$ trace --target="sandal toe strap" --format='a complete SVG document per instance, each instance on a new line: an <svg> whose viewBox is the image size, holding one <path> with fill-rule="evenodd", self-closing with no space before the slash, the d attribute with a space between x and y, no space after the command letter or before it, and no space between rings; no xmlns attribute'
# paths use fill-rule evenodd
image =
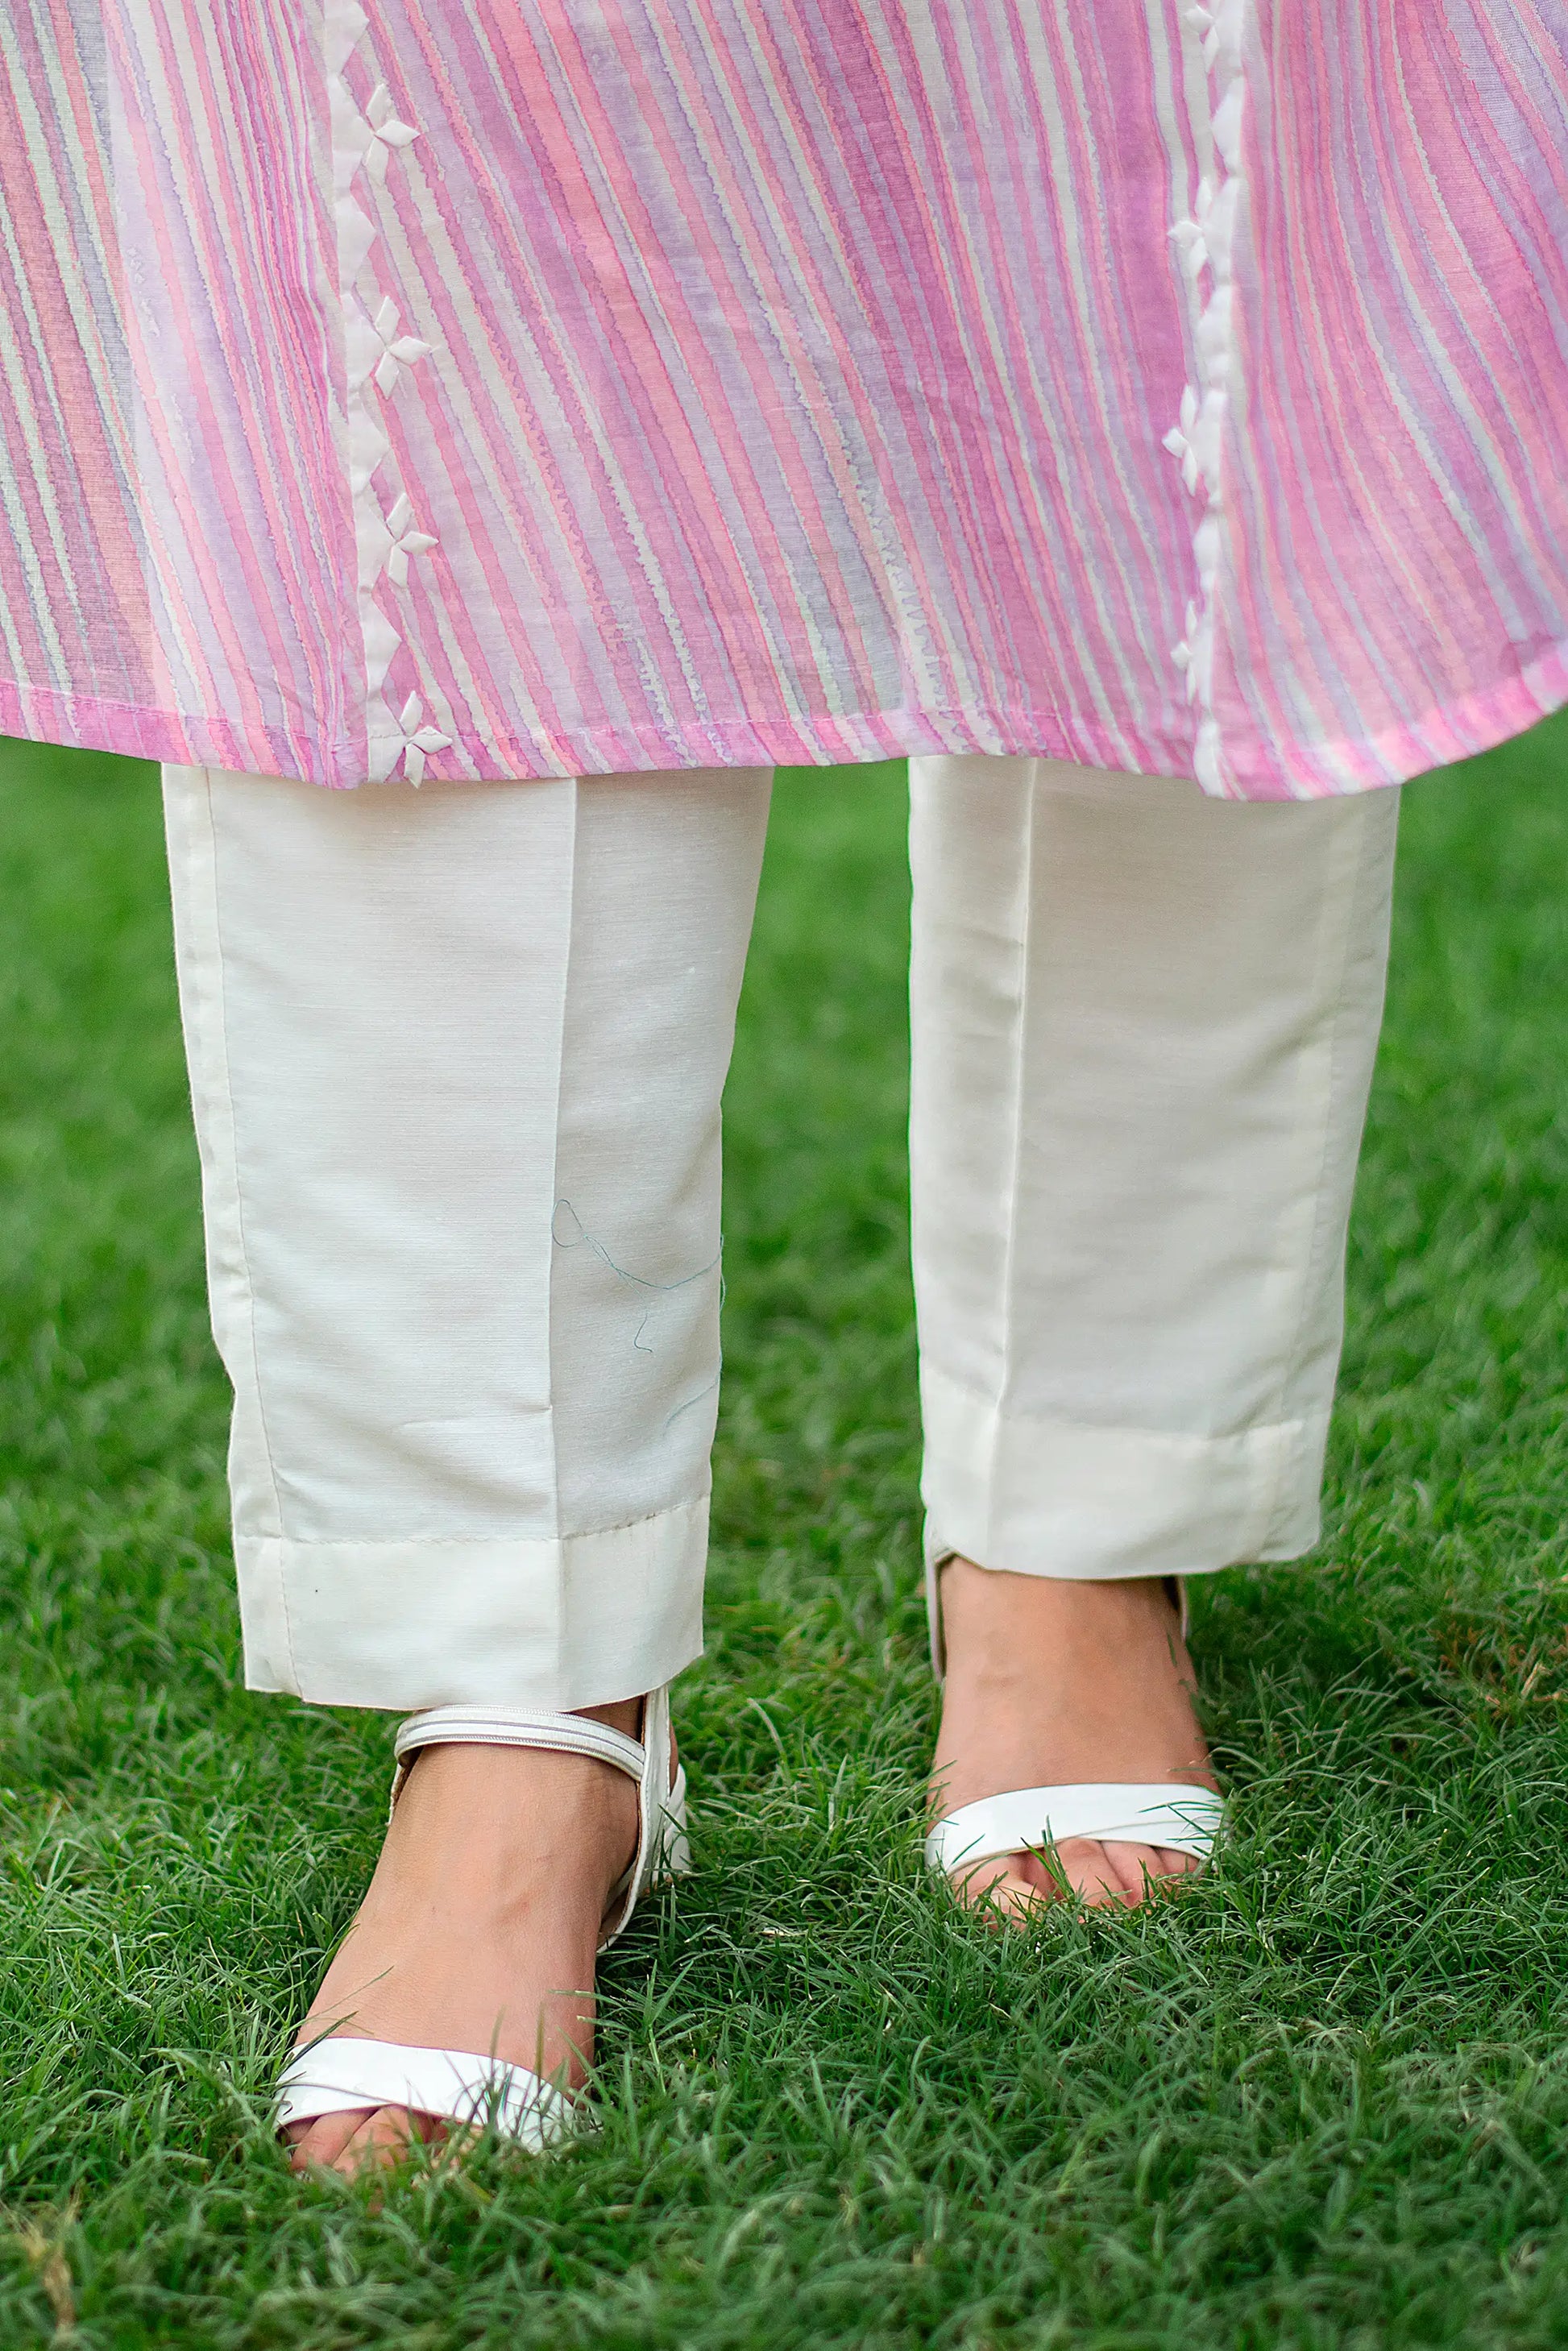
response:
<svg viewBox="0 0 1568 2351"><path fill-rule="evenodd" d="M499 2135L536 2153L558 2145L580 2126L572 2099L525 2067L471 2053L333 2035L295 2053L280 2078L277 2095L277 2128L360 2108L398 2106L423 2116L481 2127L492 2125Z"/></svg>
<svg viewBox="0 0 1568 2351"><path fill-rule="evenodd" d="M1008 1792L959 1808L935 1824L925 1844L927 1865L941 1872L1077 1838L1145 1844L1187 1854L1207 1861L1224 1818L1224 1801L1212 1792L1180 1783L1080 1783Z"/></svg>

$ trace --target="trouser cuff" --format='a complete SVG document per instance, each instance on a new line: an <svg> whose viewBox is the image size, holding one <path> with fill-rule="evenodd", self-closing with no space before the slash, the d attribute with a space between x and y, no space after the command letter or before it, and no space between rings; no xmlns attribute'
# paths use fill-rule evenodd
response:
<svg viewBox="0 0 1568 2351"><path fill-rule="evenodd" d="M1320 1531L1320 1491L1327 1416L1265 1424L1219 1437L1133 1429L1006 1414L987 1399L926 1366L921 1381L926 1445L923 1478L928 1560L959 1555L992 1570L1079 1580L1187 1575L1239 1563L1293 1559L1313 1547Z"/></svg>
<svg viewBox="0 0 1568 2351"><path fill-rule="evenodd" d="M236 1537L246 1684L253 1689L288 1692L315 1703L413 1711L438 1705L469 1703L559 1711L616 1702L667 1682L700 1653L708 1501L704 1498L624 1526L561 1538L448 1542L308 1542L267 1537Z"/></svg>

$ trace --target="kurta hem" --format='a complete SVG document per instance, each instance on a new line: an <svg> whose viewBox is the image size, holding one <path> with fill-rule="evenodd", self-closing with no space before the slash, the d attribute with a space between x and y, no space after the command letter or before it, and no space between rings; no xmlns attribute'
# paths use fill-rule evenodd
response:
<svg viewBox="0 0 1568 2351"><path fill-rule="evenodd" d="M721 767L861 765L906 758L974 753L1051 758L1098 768L1197 780L1191 742L1175 735L1133 738L1019 714L1008 719L963 712L915 711L834 717L817 726L735 724L670 735L585 732L547 743L509 738L490 760L463 768L436 756L425 763L427 782L480 782ZM1519 675L1375 738L1344 741L1285 757L1277 746L1227 744L1228 786L1217 796L1245 800L1312 799L1395 785L1496 747L1568 705L1568 640ZM371 781L363 744L323 742L304 755L285 741L273 742L265 764L242 741L198 718L99 701L77 700L0 680L0 734L101 751L169 766L213 768L350 789Z"/></svg>
<svg viewBox="0 0 1568 2351"><path fill-rule="evenodd" d="M857 0L796 12L683 0L9 0L0 56L0 726L157 760L339 785L997 753L1193 778L1214 795L1282 799L1364 790L1490 746L1568 697L1568 0L1110 0L1071 10L1027 0Z"/></svg>

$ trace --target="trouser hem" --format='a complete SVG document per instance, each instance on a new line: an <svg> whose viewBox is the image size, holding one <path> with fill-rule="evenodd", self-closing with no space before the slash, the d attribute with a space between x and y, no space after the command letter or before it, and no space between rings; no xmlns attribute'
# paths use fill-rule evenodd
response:
<svg viewBox="0 0 1568 2351"><path fill-rule="evenodd" d="M926 1450L922 1481L928 1562L960 1554L988 1569L1064 1579L1092 1580L1203 1573L1239 1563L1295 1559L1312 1548L1321 1533L1320 1487L1327 1432L1327 1414L1210 1436L1090 1425L1046 1416L1011 1415L927 1366L921 1374Z"/></svg>
<svg viewBox="0 0 1568 2351"><path fill-rule="evenodd" d="M612 1703L665 1683L701 1653L703 1583L709 1505L705 1497L624 1526L560 1538L438 1542L309 1542L264 1536L236 1536L246 1684L255 1690L290 1693L315 1703L412 1711L447 1703L563 1710Z"/></svg>

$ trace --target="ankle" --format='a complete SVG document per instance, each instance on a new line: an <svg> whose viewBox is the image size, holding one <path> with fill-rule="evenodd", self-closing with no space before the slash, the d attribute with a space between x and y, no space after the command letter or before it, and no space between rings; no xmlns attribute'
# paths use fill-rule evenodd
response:
<svg viewBox="0 0 1568 2351"><path fill-rule="evenodd" d="M600 1761L548 1750L454 1744L422 1750L405 1784L390 1826L384 1860L401 1877L463 1885L472 1898L506 1910L532 1899L536 1889L560 1893L589 1886L605 1893L632 1858L637 1836L637 1790L626 1774Z"/></svg>
<svg viewBox="0 0 1568 2351"><path fill-rule="evenodd" d="M941 1586L949 1667L933 1774L933 1801L942 1813L1005 1789L1088 1782L1191 1781L1201 1785L1208 1777L1205 1744L1193 1708L1190 1669L1180 1638L1179 1614L1164 1583L1153 1577L1100 1582L1031 1577L986 1569L959 1557L946 1566Z"/></svg>
<svg viewBox="0 0 1568 2351"><path fill-rule="evenodd" d="M1037 1669L1043 1659L1156 1640L1162 1646L1179 1635L1179 1614L1162 1578L1083 1580L1026 1575L984 1568L957 1556L943 1569L940 1593L946 1645L950 1660L967 1677L1009 1684Z"/></svg>
<svg viewBox="0 0 1568 2351"><path fill-rule="evenodd" d="M641 1739L646 1698L643 1695L622 1700L571 1710L585 1718L601 1723L629 1737Z"/></svg>

